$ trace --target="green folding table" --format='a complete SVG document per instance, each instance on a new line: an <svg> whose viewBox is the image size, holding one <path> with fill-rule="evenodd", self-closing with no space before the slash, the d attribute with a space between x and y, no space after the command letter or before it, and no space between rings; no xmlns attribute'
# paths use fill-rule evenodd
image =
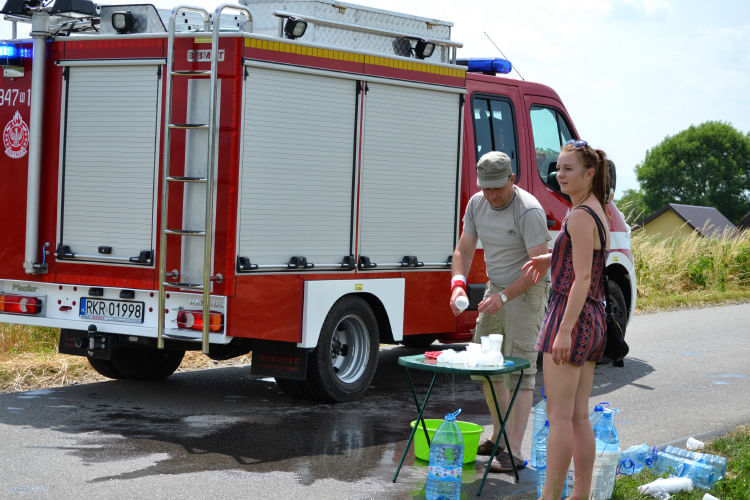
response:
<svg viewBox="0 0 750 500"><path fill-rule="evenodd" d="M506 449L511 449L505 429L507 418L513 407L520 385L521 379L520 375L512 396L505 417L501 413L496 394L490 377L517 371L522 375L524 370L530 368L530 363L522 358L510 357L505 358L505 364L500 367L488 367L484 366L468 367L445 364L438 364L436 360L426 359L423 354L398 357L398 364L405 368L411 392L418 411L417 424L412 429L406 446L393 479L396 482L406 456L412 444L418 427L423 429L429 446L430 441L424 420L423 413L428 402L439 373L455 375L465 375L484 376L489 383L495 407L501 424L501 428L493 448L491 457L495 456L501 437L505 439ZM423 402L420 405L414 386L410 371L411 369L432 372L433 376ZM488 460L480 486L477 492L477 496L481 495L492 461ZM513 470L517 483L519 476L512 452L510 457Z"/></svg>

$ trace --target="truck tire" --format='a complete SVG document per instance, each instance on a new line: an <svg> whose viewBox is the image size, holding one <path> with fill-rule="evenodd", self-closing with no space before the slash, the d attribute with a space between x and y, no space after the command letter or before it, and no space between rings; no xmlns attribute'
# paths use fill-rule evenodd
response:
<svg viewBox="0 0 750 500"><path fill-rule="evenodd" d="M359 399L367 389L373 378L377 366L379 342L379 335L376 318L369 306L363 299L353 296L348 296L342 298L334 304L323 323L316 349L312 352L309 360L307 386L313 399L331 402L345 402Z"/></svg>
<svg viewBox="0 0 750 500"><path fill-rule="evenodd" d="M179 366L184 356L184 350L152 350L119 348L113 352L110 364L114 369L113 374L118 374L122 376L112 378L139 380L161 380L170 376ZM95 369L104 375L109 376L102 372L92 363Z"/></svg>
<svg viewBox="0 0 750 500"><path fill-rule="evenodd" d="M123 379L125 378L122 373L120 373L114 365L113 360L108 360L93 358L87 356L88 361L94 370L105 377L113 379Z"/></svg>

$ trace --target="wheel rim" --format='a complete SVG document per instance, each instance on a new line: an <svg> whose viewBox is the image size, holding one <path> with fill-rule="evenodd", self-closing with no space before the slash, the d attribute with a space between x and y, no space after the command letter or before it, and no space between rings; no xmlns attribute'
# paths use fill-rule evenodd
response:
<svg viewBox="0 0 750 500"><path fill-rule="evenodd" d="M366 325L362 319L358 316L351 314L342 318L336 326L332 336L330 349L331 355L331 365L338 379L344 383L352 383L358 381L365 371L370 350L369 343L369 333Z"/></svg>

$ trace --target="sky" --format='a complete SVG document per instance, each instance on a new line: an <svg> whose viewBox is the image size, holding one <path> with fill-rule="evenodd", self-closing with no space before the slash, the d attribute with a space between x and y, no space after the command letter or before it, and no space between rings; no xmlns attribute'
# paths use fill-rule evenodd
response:
<svg viewBox="0 0 750 500"><path fill-rule="evenodd" d="M452 39L464 43L457 57L499 57L497 45L517 69L509 76L546 84L555 89L562 99L580 136L593 146L605 150L617 166L617 199L628 189L639 189L634 167L643 161L647 151L657 145L666 137L709 120L727 122L743 133L750 133L750 2L746 0L717 0L711 3L696 0L472 0L366 0L354 3L453 22ZM202 0L157 0L156 7L165 8L187 4L213 9L222 1ZM0 39L10 38L10 23L0 20ZM127 3L121 0L102 3Z"/></svg>

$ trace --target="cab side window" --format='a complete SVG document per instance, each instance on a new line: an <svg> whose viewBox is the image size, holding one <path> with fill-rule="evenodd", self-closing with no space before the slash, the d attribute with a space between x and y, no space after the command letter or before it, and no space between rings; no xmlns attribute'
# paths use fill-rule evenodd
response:
<svg viewBox="0 0 750 500"><path fill-rule="evenodd" d="M518 165L515 126L512 108L509 101L498 97L474 96L472 100L472 106L476 148L476 156L477 160L486 153L492 151L500 151L506 153L510 158L513 173L518 177Z"/></svg>
<svg viewBox="0 0 750 500"><path fill-rule="evenodd" d="M531 106L530 115L538 171L541 178L546 184L555 189L560 190L556 180L556 169L557 159L562 145L574 138L561 113L553 108L538 106Z"/></svg>

